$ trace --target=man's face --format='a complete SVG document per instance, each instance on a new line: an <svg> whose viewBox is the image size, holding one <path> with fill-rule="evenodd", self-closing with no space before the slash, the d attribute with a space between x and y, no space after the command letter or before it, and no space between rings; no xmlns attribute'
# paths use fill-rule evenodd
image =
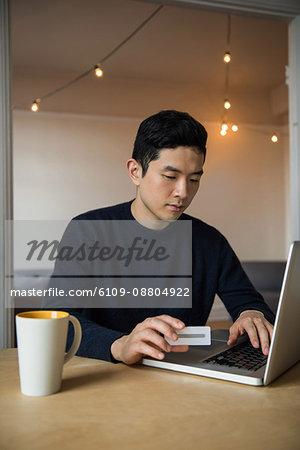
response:
<svg viewBox="0 0 300 450"><path fill-rule="evenodd" d="M198 190L201 176L203 173L204 156L194 147L184 147L180 146L174 149L163 149L161 150L159 159L150 162L145 177L141 176L141 168L139 165L139 175L137 183L138 189L137 196L132 206L132 212L137 220L176 220L190 204L195 195Z"/></svg>

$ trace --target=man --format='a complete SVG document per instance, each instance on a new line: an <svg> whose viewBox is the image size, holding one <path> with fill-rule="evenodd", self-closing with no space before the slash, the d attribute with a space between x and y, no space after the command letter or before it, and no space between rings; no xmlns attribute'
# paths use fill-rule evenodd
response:
<svg viewBox="0 0 300 450"><path fill-rule="evenodd" d="M189 206L198 190L205 160L207 133L203 126L188 114L172 110L163 111L148 118L141 123L135 141L133 154L127 163L129 175L136 188L136 198L130 202L89 212L76 217L75 220L134 220L142 224L150 221L153 228L158 228L167 221L184 220L192 220L193 232L193 303L191 308L163 309L144 308L134 309L116 309L112 308L71 310L80 319L83 330L83 338L78 354L113 361L121 361L127 364L134 364L145 355L162 360L165 352L176 351L180 352L189 351L187 346L170 346L165 339L164 335L176 342L177 338L176 331L188 326L205 324L212 306L215 294L218 293L235 322L230 329L228 345L235 343L239 335L247 333L253 346L257 348L261 346L263 354L268 355L269 343L272 336L274 316L261 297L253 287L244 272L236 256L226 240L216 229L199 220L184 214L185 209Z"/></svg>

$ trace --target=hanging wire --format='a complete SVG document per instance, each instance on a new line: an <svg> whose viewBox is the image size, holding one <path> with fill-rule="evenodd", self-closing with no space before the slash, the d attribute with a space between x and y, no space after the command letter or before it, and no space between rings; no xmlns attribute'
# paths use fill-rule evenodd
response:
<svg viewBox="0 0 300 450"><path fill-rule="evenodd" d="M119 44L110 52L106 56L99 61L100 65L106 61L122 47L134 36L150 21L154 18L154 16L164 7L161 5L155 9L153 13L152 13L131 33ZM61 86L39 97L39 101L43 100L63 90L72 85L81 79L85 77L93 71L94 71L95 63L93 66L73 79ZM12 106L13 109L23 106L28 105L28 102Z"/></svg>
<svg viewBox="0 0 300 450"><path fill-rule="evenodd" d="M163 5L161 5L141 24L126 38L114 49L100 61L100 65L102 64L115 53L125 44L136 34L160 11L163 7Z"/></svg>
<svg viewBox="0 0 300 450"><path fill-rule="evenodd" d="M227 102L231 103L229 99L229 66L228 61L225 65L225 94L223 102L221 125L221 130L220 132L222 136L226 135L229 127L227 121L228 123L228 118L227 111L228 111L230 107L229 105L229 108L225 108L225 102ZM229 14L227 17L227 32L226 45L225 54L230 54L231 29L231 17Z"/></svg>
<svg viewBox="0 0 300 450"><path fill-rule="evenodd" d="M226 64L225 67L225 97L228 98L229 88L229 68L230 64ZM228 51L230 50L231 32L231 17L232 16L228 15L227 26L227 47L226 51Z"/></svg>
<svg viewBox="0 0 300 450"><path fill-rule="evenodd" d="M232 16L228 15L227 26L227 49L229 52L230 48L231 34L231 17Z"/></svg>
<svg viewBox="0 0 300 450"><path fill-rule="evenodd" d="M225 98L228 98L229 90L229 64L226 64L225 73Z"/></svg>

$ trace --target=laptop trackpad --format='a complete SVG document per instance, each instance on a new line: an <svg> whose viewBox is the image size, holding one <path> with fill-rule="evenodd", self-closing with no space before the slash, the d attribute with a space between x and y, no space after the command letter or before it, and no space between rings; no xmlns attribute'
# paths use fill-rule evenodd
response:
<svg viewBox="0 0 300 450"><path fill-rule="evenodd" d="M188 351L182 353L174 352L166 353L163 361L172 363L181 364L190 364L194 362L199 362L204 359L208 358L214 354L222 351L228 349L227 342L229 333L228 330L216 330L212 332L211 339L211 345L207 346L190 346Z"/></svg>

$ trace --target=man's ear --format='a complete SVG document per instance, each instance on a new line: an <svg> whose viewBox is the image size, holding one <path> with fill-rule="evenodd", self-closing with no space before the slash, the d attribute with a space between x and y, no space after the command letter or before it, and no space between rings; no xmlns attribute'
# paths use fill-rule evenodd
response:
<svg viewBox="0 0 300 450"><path fill-rule="evenodd" d="M130 177L133 182L136 186L139 186L140 182L140 180L142 177L142 168L140 164L133 158L130 158L127 162L127 169Z"/></svg>

